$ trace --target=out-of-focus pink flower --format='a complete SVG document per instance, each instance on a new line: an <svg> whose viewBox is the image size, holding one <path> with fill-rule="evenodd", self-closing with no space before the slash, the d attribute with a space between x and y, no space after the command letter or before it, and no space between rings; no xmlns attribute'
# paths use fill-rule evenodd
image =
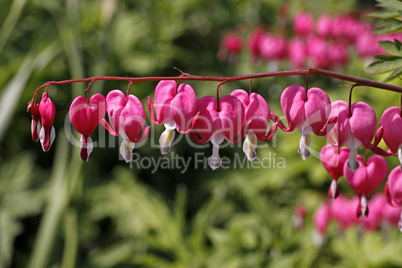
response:
<svg viewBox="0 0 402 268"><path fill-rule="evenodd" d="M339 225L343 231L344 231L351 226L356 223L357 219L355 214L356 208L359 202L359 198L355 197L350 200L347 199L341 195L339 195L336 199L331 202L331 214L333 218Z"/></svg>
<svg viewBox="0 0 402 268"><path fill-rule="evenodd" d="M263 34L260 38L259 48L261 56L267 61L272 60L279 60L284 58L287 54L287 42L285 38L285 37L278 35L278 36L267 34Z"/></svg>
<svg viewBox="0 0 402 268"><path fill-rule="evenodd" d="M251 59L252 63L257 63L260 56L260 40L262 35L263 37L264 33L264 29L261 27L259 27L252 31L248 37L248 48L251 55Z"/></svg>
<svg viewBox="0 0 402 268"><path fill-rule="evenodd" d="M329 61L328 65L330 68L341 67L345 66L347 64L348 60L348 55L346 43L338 41L334 41L336 42L329 43L328 46L328 51Z"/></svg>
<svg viewBox="0 0 402 268"><path fill-rule="evenodd" d="M316 210L313 216L313 222L315 229L315 231L313 239L315 244L319 246L323 244L326 230L330 222L331 218L330 206L326 203L322 203Z"/></svg>
<svg viewBox="0 0 402 268"><path fill-rule="evenodd" d="M318 19L316 26L316 32L320 35L324 37L327 37L331 36L332 30L332 18L327 14L322 14Z"/></svg>
<svg viewBox="0 0 402 268"><path fill-rule="evenodd" d="M299 12L294 15L293 22L293 28L295 33L303 36L307 35L312 32L314 24L314 18L312 14L311 13L303 12Z"/></svg>
<svg viewBox="0 0 402 268"><path fill-rule="evenodd" d="M288 50L288 57L290 61L294 68L300 68L305 66L306 65L307 57L307 47L305 41L300 38L296 37L295 37L290 40Z"/></svg>
<svg viewBox="0 0 402 268"><path fill-rule="evenodd" d="M235 63L237 60L238 54L239 54L241 50L243 45L243 41L242 38L232 33L228 33L230 34L225 35L222 41L220 50L218 53L218 59L222 61L229 57L230 64L231 63Z"/></svg>
<svg viewBox="0 0 402 268"><path fill-rule="evenodd" d="M364 230L374 231L377 230L381 223L383 219L383 210L385 206L387 206L386 200L384 194L382 193L377 193L370 199L369 204L370 208L370 212L368 216L359 218L359 223Z"/></svg>
<svg viewBox="0 0 402 268"><path fill-rule="evenodd" d="M319 36L314 35L310 35L307 39L307 53L309 57L310 62L312 66L320 68L326 68L329 64L329 54L328 45L325 39Z"/></svg>

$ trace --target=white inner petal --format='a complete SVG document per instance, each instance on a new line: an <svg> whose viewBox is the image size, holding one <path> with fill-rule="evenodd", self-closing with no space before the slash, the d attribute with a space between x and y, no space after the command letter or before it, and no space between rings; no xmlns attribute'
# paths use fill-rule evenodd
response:
<svg viewBox="0 0 402 268"><path fill-rule="evenodd" d="M398 151L398 158L401 165L402 165L402 143L400 146L399 144Z"/></svg>
<svg viewBox="0 0 402 268"><path fill-rule="evenodd" d="M363 195L360 200L361 204L361 216L364 217L366 213L367 207L367 200L365 196Z"/></svg>
<svg viewBox="0 0 402 268"><path fill-rule="evenodd" d="M173 140L174 140L175 134L176 124L172 125L170 124L165 124L165 129L161 135L159 141L160 146L161 154L166 154L170 151L170 147Z"/></svg>
<svg viewBox="0 0 402 268"><path fill-rule="evenodd" d="M135 143L133 142L131 142L127 139L123 138L122 143L121 141L120 151L121 155L122 155L126 162L127 163L131 162L133 158L133 156L132 152L135 147Z"/></svg>
<svg viewBox="0 0 402 268"><path fill-rule="evenodd" d="M208 163L212 170L213 169L214 170L218 168L221 164L222 163L220 158L219 155L219 145L223 142L224 138L220 133L215 133L211 138L211 142L213 145L213 151L212 156L208 159Z"/></svg>
<svg viewBox="0 0 402 268"><path fill-rule="evenodd" d="M351 148L350 150L349 157L347 165L349 169L353 172L357 170L359 167L359 162L357 160L357 148Z"/></svg>
<svg viewBox="0 0 402 268"><path fill-rule="evenodd" d="M249 161L252 161L256 156L256 151L255 149L257 145L257 139L255 133L251 130L249 130L243 143L243 151L246 155Z"/></svg>
<svg viewBox="0 0 402 268"><path fill-rule="evenodd" d="M309 146L311 142L311 137L309 133L307 134L302 134L301 138L300 139L299 147L298 152L300 156L301 156L303 160L305 160L311 155L310 151Z"/></svg>

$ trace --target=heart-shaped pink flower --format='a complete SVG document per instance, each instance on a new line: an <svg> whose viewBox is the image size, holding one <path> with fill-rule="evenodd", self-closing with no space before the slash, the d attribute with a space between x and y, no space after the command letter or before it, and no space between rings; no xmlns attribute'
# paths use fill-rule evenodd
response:
<svg viewBox="0 0 402 268"><path fill-rule="evenodd" d="M42 123L42 127L40 131L39 136L42 147L45 152L49 150L55 138L55 130L53 125L55 116L56 109L54 104L52 100L48 97L46 92L44 92L41 101L39 105L39 111Z"/></svg>
<svg viewBox="0 0 402 268"><path fill-rule="evenodd" d="M281 106L289 126L289 128L284 131L293 131L296 127L301 134L299 150L300 155L305 161L310 155L309 145L311 140L310 131L317 135L322 135L326 133L322 131L328 120L331 109L331 103L327 94L322 90L315 87L310 89L306 92L305 88L299 85L293 85L286 88L281 95Z"/></svg>
<svg viewBox="0 0 402 268"><path fill-rule="evenodd" d="M219 146L225 139L231 143L237 142L242 139L235 137L241 132L244 125L244 121L245 115L243 106L239 99L230 95L222 97L218 103L217 99L211 96L204 96L197 100L197 111L199 112L199 116L194 128L195 131L190 132L190 135L193 140L198 143L206 143L210 140L213 145L213 155L208 159L208 163L212 169L218 168L221 164L221 160L219 156Z"/></svg>
<svg viewBox="0 0 402 268"><path fill-rule="evenodd" d="M149 134L150 126L146 127L143 131L143 128L146 122L146 117L144 108L140 100L135 96L131 94L125 96L123 92L116 89L109 92L106 98L107 106L107 111L111 124L114 129L114 131L110 129L104 119L102 119L102 125L113 135L120 135L123 140L120 147L120 152L126 162L132 161L133 156L132 151L137 143L143 140ZM140 137L141 130L142 132Z"/></svg>
<svg viewBox="0 0 402 268"><path fill-rule="evenodd" d="M361 144L366 148L370 148L370 144L376 132L376 123L377 125L376 115L373 109L367 104L363 102L357 102L352 104L350 108L346 102L342 101L336 101L331 104L331 112L330 117L337 117L337 121L327 136L328 141L333 145L339 147L346 145L351 149L348 162L348 166L354 171L358 168L358 163L356 159L357 153L357 149ZM335 138L335 143L332 139Z"/></svg>
<svg viewBox="0 0 402 268"><path fill-rule="evenodd" d="M367 197L374 189L380 185L382 181L386 178L388 171L388 165L384 158L378 155L374 155L370 157L366 164L362 156L358 155L356 160L359 162L359 166L356 171L352 172L346 163L343 170L345 179L349 185L356 193L360 199L359 205L356 211L356 216L367 216L368 214Z"/></svg>
<svg viewBox="0 0 402 268"><path fill-rule="evenodd" d="M336 199L331 202L331 214L333 218L339 225L343 231L344 231L353 225L357 222L355 213L359 200L357 197L353 198L350 200L347 199L341 195L339 195Z"/></svg>
<svg viewBox="0 0 402 268"><path fill-rule="evenodd" d="M98 93L92 96L88 103L86 98L82 96L76 97L70 106L69 113L69 117L72 124L76 131L82 134L81 139L81 157L84 161L88 161L92 152L93 148L93 143L91 137L90 137L104 116L106 112L106 100L104 96Z"/></svg>
<svg viewBox="0 0 402 268"><path fill-rule="evenodd" d="M402 114L401 110L397 106L393 106L384 111L383 115L381 117L379 125L383 128L383 133L382 137L384 141L392 153L393 154L398 154L399 162L402 164L402 118L401 114Z"/></svg>
<svg viewBox="0 0 402 268"><path fill-rule="evenodd" d="M328 144L321 149L320 154L320 159L323 165L332 178L332 181L328 191L329 196L334 199L339 195L338 182L339 177L343 176L343 169L344 163L348 160L349 152L350 154L350 149L346 147L338 148Z"/></svg>
<svg viewBox="0 0 402 268"><path fill-rule="evenodd" d="M37 103L36 105L32 105L30 108L32 122L31 120L31 134L33 141L37 142L39 139L40 131L41 127L40 118L39 108L39 104Z"/></svg>
<svg viewBox="0 0 402 268"><path fill-rule="evenodd" d="M180 133L185 134L192 130L197 120L197 116L196 112L197 102L196 94L191 86L187 84L182 84L178 85L176 81L170 80L161 80L158 84L155 90L154 104L149 96L147 102L152 122L157 125L164 124L165 130L161 135L159 140L161 153L165 154L169 152L171 144L174 138L175 134L174 130L177 129Z"/></svg>
<svg viewBox="0 0 402 268"><path fill-rule="evenodd" d="M331 214L330 207L327 203L322 203L316 210L313 216L313 221L315 229L314 236L313 238L314 242L317 246L321 246L323 244L324 240L324 236L331 219Z"/></svg>
<svg viewBox="0 0 402 268"><path fill-rule="evenodd" d="M271 131L271 132L267 134L267 130L269 126L270 116L270 109L268 104L262 96L256 93L252 93L249 95L244 89L238 89L231 92L230 96L234 96L240 100L243 105L245 111L245 115L244 134L246 136L245 140L243 144L243 152L247 155L248 160L252 161L256 157L256 153L255 149L257 145L257 139L262 141L266 141L272 138L275 131ZM274 128L276 131L276 126Z"/></svg>

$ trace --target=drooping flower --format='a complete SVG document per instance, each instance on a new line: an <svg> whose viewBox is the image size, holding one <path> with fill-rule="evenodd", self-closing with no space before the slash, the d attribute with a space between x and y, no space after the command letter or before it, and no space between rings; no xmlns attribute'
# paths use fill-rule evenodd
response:
<svg viewBox="0 0 402 268"><path fill-rule="evenodd" d="M261 27L256 28L253 32L252 31L248 37L248 48L251 55L251 60L254 64L258 62L260 55L260 40L264 33L264 29Z"/></svg>
<svg viewBox="0 0 402 268"><path fill-rule="evenodd" d="M314 18L312 14L305 12L299 12L294 15L293 22L293 29L296 34L301 35L306 35L312 32L312 31L314 24Z"/></svg>
<svg viewBox="0 0 402 268"><path fill-rule="evenodd" d="M329 15L325 14L323 14L319 16L316 26L316 30L318 34L324 37L328 37L331 36L332 32L332 19Z"/></svg>
<svg viewBox="0 0 402 268"><path fill-rule="evenodd" d="M322 203L316 210L313 216L313 221L315 229L315 231L313 235L313 241L315 245L320 246L324 243L325 235L326 230L329 224L331 219L331 214L330 207L327 203Z"/></svg>
<svg viewBox="0 0 402 268"><path fill-rule="evenodd" d="M92 134L104 116L106 112L106 100L103 95L98 93L92 96L89 101L83 96L76 97L70 106L69 113L69 117L72 124L76 131L82 134L81 139L81 153L80 155L83 161L88 161L90 157L93 150L93 143L91 137Z"/></svg>
<svg viewBox="0 0 402 268"><path fill-rule="evenodd" d="M307 46L305 42L305 41L298 37L295 37L290 40L289 44L288 55L289 60L292 64L294 68L300 68L305 66L306 65L307 57Z"/></svg>
<svg viewBox="0 0 402 268"><path fill-rule="evenodd" d="M31 134L33 141L37 142L39 139L41 127L40 118L39 108L39 104L38 103L35 105L33 105L29 107L31 114L32 121L31 122Z"/></svg>
<svg viewBox="0 0 402 268"><path fill-rule="evenodd" d="M42 147L44 151L48 151L50 148L55 138L55 129L53 125L55 116L56 109L54 104L52 100L48 97L46 92L44 92L41 101L39 105L39 111L41 119L42 125L39 135L40 140Z"/></svg>
<svg viewBox="0 0 402 268"><path fill-rule="evenodd" d="M386 178L388 171L388 165L384 158L380 156L376 155L371 156L366 164L362 156L357 155L357 161L359 162L359 166L354 172L350 169L346 163L343 170L345 179L351 188L355 191L359 198L359 204L356 210L356 216L367 216L369 212L367 201L367 197L376 187L380 185L382 181Z"/></svg>
<svg viewBox="0 0 402 268"><path fill-rule="evenodd" d="M230 63L234 64L237 60L239 54L243 46L243 42L242 38L232 33L228 33L230 34L225 35L222 41L220 51L219 49L218 55L218 59L222 61L226 59L228 57Z"/></svg>
<svg viewBox="0 0 402 268"><path fill-rule="evenodd" d="M359 223L360 225L364 230L373 231L377 230L383 220L383 211L385 206L389 206L387 205L385 197L383 193L377 193L369 200L370 212L370 214L366 217L359 218Z"/></svg>
<svg viewBox="0 0 402 268"><path fill-rule="evenodd" d="M120 147L120 152L127 163L132 161L133 156L132 151L137 143L143 140L148 134L150 129L150 125L143 130L146 121L145 120L146 117L144 108L140 100L135 96L131 94L125 96L123 92L117 89L109 92L106 98L107 108L107 112L114 131L102 120L102 125L104 125L112 135L120 135L123 140ZM141 130L142 132L141 136L140 136Z"/></svg>
<svg viewBox="0 0 402 268"><path fill-rule="evenodd" d="M330 206L331 208L331 214L334 220L339 224L340 228L344 231L346 230L357 222L356 215L356 206L358 205L359 201L357 197L356 196L353 198L349 200L344 197L345 196L339 195L334 201L333 199Z"/></svg>
<svg viewBox="0 0 402 268"><path fill-rule="evenodd" d="M327 42L323 37L316 35L309 35L307 39L307 52L310 64L316 67L321 68L327 68L330 63L329 56L330 52L331 54L333 52L329 51L329 47Z"/></svg>
<svg viewBox="0 0 402 268"><path fill-rule="evenodd" d="M400 162L402 166L402 162L402 118L401 114L402 114L401 110L397 106L393 106L384 111L383 115L381 117L379 125L383 128L383 133L382 138L392 154L397 154Z"/></svg>
<svg viewBox="0 0 402 268"><path fill-rule="evenodd" d="M268 134L267 130L269 126L270 116L270 109L268 104L262 96L256 93L252 93L249 95L245 90L241 89L233 90L230 95L234 96L240 100L243 105L245 112L245 116L244 133L246 137L243 146L243 151L246 155L249 161L251 161L256 157L256 153L255 149L257 145L257 139L262 141L266 141L271 139L276 130L276 124L273 128Z"/></svg>
<svg viewBox="0 0 402 268"><path fill-rule="evenodd" d="M157 125L164 124L165 130L161 135L159 141L161 153L165 154L169 152L171 144L175 135L175 129L182 134L186 134L192 130L197 120L197 99L193 89L189 84L184 84L177 85L177 82L172 80L161 80L158 84L155 90L154 104L149 96L148 98L148 109L149 109L152 122ZM156 112L156 118L155 115L155 110Z"/></svg>
<svg viewBox="0 0 402 268"><path fill-rule="evenodd" d="M263 34L259 39L259 51L261 56L264 60L268 61L268 68L271 72L277 70L277 65L279 60L283 59L287 54L287 42L284 36L278 35L267 34Z"/></svg>
<svg viewBox="0 0 402 268"><path fill-rule="evenodd" d="M376 115L373 109L367 103L361 102L352 103L351 108L346 102L338 100L332 103L331 106L331 112L330 117L336 116L338 119L331 131L327 135L328 141L334 146L340 147L347 145L350 149L350 153L348 163L348 167L354 172L358 167L358 163L356 159L357 153L357 149L361 144L366 148L371 148L370 142L371 142L376 132Z"/></svg>
<svg viewBox="0 0 402 268"><path fill-rule="evenodd" d="M338 148L328 144L321 149L320 154L320 159L323 165L332 178L332 181L328 191L329 196L334 199L339 195L338 182L339 177L343 176L343 169L344 163L348 160L348 156L350 152L350 149L346 147Z"/></svg>
<svg viewBox="0 0 402 268"><path fill-rule="evenodd" d="M291 85L284 90L281 96L281 106L289 126L287 129L282 129L285 131L293 131L296 127L301 134L299 153L303 160L307 159L310 155L309 145L311 140L310 131L317 135L325 135L326 131L324 129L329 117L331 109L330 100L327 94L319 88L314 87L306 91L305 88L299 85Z"/></svg>
<svg viewBox="0 0 402 268"><path fill-rule="evenodd" d="M230 95L221 97L218 103L217 99L211 96L204 96L197 100L197 110L199 113L199 117L195 125L194 130L190 132L190 136L195 142L203 144L211 141L213 148L213 155L208 159L208 163L211 168L214 169L218 168L221 164L221 160L219 156L219 146L225 139L231 143L235 143L241 141L242 135L235 137L241 133L244 123L245 114L243 106L239 99Z"/></svg>
<svg viewBox="0 0 402 268"><path fill-rule="evenodd" d="M401 207L402 205L402 174L401 167L399 166L393 169L389 174L387 182L386 182L384 190L385 194L388 204L394 207ZM402 212L400 215L400 219L398 223L398 227L401 232L402 232Z"/></svg>

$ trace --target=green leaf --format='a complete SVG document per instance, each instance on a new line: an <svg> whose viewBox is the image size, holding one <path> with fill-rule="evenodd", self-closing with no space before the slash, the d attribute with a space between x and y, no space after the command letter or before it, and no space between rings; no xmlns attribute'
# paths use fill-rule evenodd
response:
<svg viewBox="0 0 402 268"><path fill-rule="evenodd" d="M399 16L399 12L398 12L394 10L380 10L382 11L378 11L370 13L369 12L369 16L381 19L394 18L398 16Z"/></svg>
<svg viewBox="0 0 402 268"><path fill-rule="evenodd" d="M379 6L385 8L385 9L389 9L402 10L402 2L398 0L399 1L391 0L379 0Z"/></svg>
<svg viewBox="0 0 402 268"><path fill-rule="evenodd" d="M368 66L368 70L369 70L375 74L377 74L384 73L389 71L394 70L401 67L402 65L402 58L400 57L392 57L387 60L377 61L373 63Z"/></svg>
<svg viewBox="0 0 402 268"><path fill-rule="evenodd" d="M402 67L401 67L397 69L392 72L383 82L386 82L402 74Z"/></svg>
<svg viewBox="0 0 402 268"><path fill-rule="evenodd" d="M402 21L401 21L397 19L385 19L384 22L384 26L379 27L373 30L373 33L394 33L402 31Z"/></svg>
<svg viewBox="0 0 402 268"><path fill-rule="evenodd" d="M395 39L395 43L390 41L380 41L379 44L384 51L392 55L402 57L402 44L400 41L396 40Z"/></svg>

